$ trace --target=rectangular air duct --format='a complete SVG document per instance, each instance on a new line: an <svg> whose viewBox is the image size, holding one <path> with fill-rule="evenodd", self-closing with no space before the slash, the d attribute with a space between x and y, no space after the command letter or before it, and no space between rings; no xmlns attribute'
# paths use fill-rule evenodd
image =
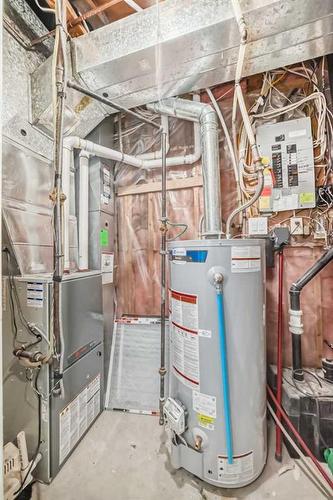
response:
<svg viewBox="0 0 333 500"><path fill-rule="evenodd" d="M110 24L72 41L73 70L79 81L91 89L106 94L116 102L129 108L229 81L234 79L239 47L239 31L234 17L230 0L167 0L162 3ZM312 0L249 0L241 2L246 23L249 28L247 54L242 76L247 76L324 55L333 52L333 17L331 0L318 0L314 9ZM45 120L52 102L47 95L47 85L37 86L33 84L32 88L32 113L35 125L47 128ZM87 126L83 127L81 121L86 123L90 108L93 104L70 90L68 102L75 103L71 120L71 132L80 135L79 128L87 130ZM50 64L47 60L32 75L32 82L45 81L49 78ZM95 128L97 121L91 120Z"/></svg>

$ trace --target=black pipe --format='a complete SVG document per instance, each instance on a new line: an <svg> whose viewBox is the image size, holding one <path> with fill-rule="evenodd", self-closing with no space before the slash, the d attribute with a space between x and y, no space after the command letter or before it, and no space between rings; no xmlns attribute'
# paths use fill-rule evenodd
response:
<svg viewBox="0 0 333 500"><path fill-rule="evenodd" d="M333 248L330 248L327 252L322 255L306 272L302 277L292 284L289 291L290 303L290 307L292 311L300 311L300 295L303 288L333 259ZM293 374L294 378L298 380L302 380L304 379L302 363L301 338L301 334L292 333L292 352Z"/></svg>
<svg viewBox="0 0 333 500"><path fill-rule="evenodd" d="M115 109L115 110L126 113L134 117L140 121L157 129L161 131L161 126L137 113L134 111L128 109L115 103L109 99L83 87L75 83L68 81L67 86L79 92L100 102Z"/></svg>

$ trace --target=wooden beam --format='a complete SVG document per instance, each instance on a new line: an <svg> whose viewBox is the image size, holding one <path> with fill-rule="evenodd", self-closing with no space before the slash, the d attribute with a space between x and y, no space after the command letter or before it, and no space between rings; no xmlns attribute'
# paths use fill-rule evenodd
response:
<svg viewBox="0 0 333 500"><path fill-rule="evenodd" d="M68 22L68 27L72 27L93 16L98 15L106 10L111 7L118 4L124 0L110 0L105 3L99 6L92 9L78 17L74 20L69 23Z"/></svg>
<svg viewBox="0 0 333 500"><path fill-rule="evenodd" d="M78 19L78 17L74 9L70 3L69 0L66 0L67 22L68 27L73 21ZM75 24L77 25L75 29L71 31L71 35L74 36L79 36L88 32L87 31L81 24L80 25L81 21L80 22ZM50 8L54 9L55 7L55 0L46 0L47 3Z"/></svg>
<svg viewBox="0 0 333 500"><path fill-rule="evenodd" d="M110 23L110 21L106 14L103 12L99 13L101 14L97 14L97 16L103 24L104 25L106 25ZM87 3L91 10L94 9L96 9L98 6L95 2L94 0L85 0L85 3Z"/></svg>
<svg viewBox="0 0 333 500"><path fill-rule="evenodd" d="M161 182L148 182L148 183L136 185L135 186L123 187L118 189L117 196L125 196L157 192L161 192ZM203 184L203 180L202 176L197 176L183 179L174 179L167 181L167 190L171 190L186 189L196 187L201 187Z"/></svg>

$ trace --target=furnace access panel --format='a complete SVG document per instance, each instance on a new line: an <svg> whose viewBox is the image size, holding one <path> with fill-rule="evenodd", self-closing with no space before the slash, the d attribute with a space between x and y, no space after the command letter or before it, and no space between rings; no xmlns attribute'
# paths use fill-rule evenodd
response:
<svg viewBox="0 0 333 500"><path fill-rule="evenodd" d="M309 117L259 126L257 130L257 141L260 153L264 157L269 158L270 172L265 172L265 184L259 204L260 212L271 212L304 208L311 208L315 206L315 184L313 142L311 128L311 121Z"/></svg>

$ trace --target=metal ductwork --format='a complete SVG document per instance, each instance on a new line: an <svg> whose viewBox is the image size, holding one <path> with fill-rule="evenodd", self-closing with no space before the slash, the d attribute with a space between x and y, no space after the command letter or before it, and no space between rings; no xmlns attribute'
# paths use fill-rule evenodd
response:
<svg viewBox="0 0 333 500"><path fill-rule="evenodd" d="M206 237L213 237L221 234L222 230L221 221L220 177L219 160L218 121L216 113L210 105L183 99L171 98L147 105L148 109L160 114L200 123L200 128L202 159L203 184L204 196L204 224Z"/></svg>
<svg viewBox="0 0 333 500"><path fill-rule="evenodd" d="M71 44L73 77L82 85L93 91L105 94L117 103L129 108L234 80L239 48L239 32L230 0L166 0L161 3L72 40ZM250 0L240 2L248 30L248 56L242 72L243 77L328 54L333 52L333 18L330 0L319 0L313 9L313 0ZM83 137L99 123L110 110L69 89L66 101L65 126L67 133ZM51 59L48 59L31 74L31 115L34 125L49 134L52 128L51 96L48 91L51 71Z"/></svg>

